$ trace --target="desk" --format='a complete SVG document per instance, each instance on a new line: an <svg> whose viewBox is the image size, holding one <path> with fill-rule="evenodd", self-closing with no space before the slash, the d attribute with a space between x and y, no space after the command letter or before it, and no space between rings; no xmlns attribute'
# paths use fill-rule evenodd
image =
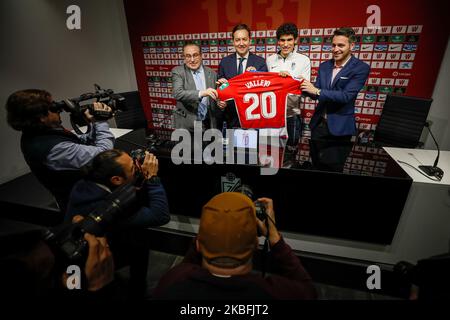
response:
<svg viewBox="0 0 450 320"><path fill-rule="evenodd" d="M445 172L442 181L434 181L429 179L410 167L404 164L400 164L413 180L412 187L393 242L394 248L399 251L399 259L410 260L415 261L422 258L426 258L435 255L444 253L449 251L450 227L450 151L441 151L438 166ZM438 151L431 150L396 148L384 148L396 161L400 160L408 163L416 167L420 165L433 165Z"/></svg>
<svg viewBox="0 0 450 320"><path fill-rule="evenodd" d="M444 171L444 175L441 181L434 181L429 179L409 166L399 162L399 160L408 163L418 169L418 165L433 165L437 155L437 151L433 150L413 149L385 147L386 152L404 169L413 180L414 182L427 183L442 185L450 185L450 151L441 151L438 166Z"/></svg>
<svg viewBox="0 0 450 320"><path fill-rule="evenodd" d="M231 173L251 187L257 197L266 196L274 200L277 216L277 223L280 230L295 235L304 235L308 237L322 237L381 245L387 245L391 243L412 182L411 178L381 149L357 146L353 150L342 172L326 172L307 167L306 147L301 154L304 159L299 166L281 167L276 175L260 175L260 167L255 165L199 164L186 164L176 165L171 161L169 149L161 148L155 151L159 159L160 167L159 174L168 194L171 213L184 219L199 218L202 206L214 195L221 192L221 178ZM116 147L129 151L140 145L148 145L148 134L143 130L136 130L117 139Z"/></svg>

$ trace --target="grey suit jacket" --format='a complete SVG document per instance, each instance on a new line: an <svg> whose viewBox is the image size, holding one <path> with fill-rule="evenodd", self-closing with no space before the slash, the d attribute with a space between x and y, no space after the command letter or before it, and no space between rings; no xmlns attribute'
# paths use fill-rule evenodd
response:
<svg viewBox="0 0 450 320"><path fill-rule="evenodd" d="M173 96L177 101L176 110L174 110L175 129L184 128L190 131L194 131L194 122L197 118L198 105L200 101L199 96L199 91L196 87L191 70L185 64L175 67L172 71L172 84ZM204 71L206 88L216 88L217 75L213 70L203 65ZM208 108L208 114L211 128L216 128L215 112L218 112L218 108L214 100L210 98L210 104Z"/></svg>

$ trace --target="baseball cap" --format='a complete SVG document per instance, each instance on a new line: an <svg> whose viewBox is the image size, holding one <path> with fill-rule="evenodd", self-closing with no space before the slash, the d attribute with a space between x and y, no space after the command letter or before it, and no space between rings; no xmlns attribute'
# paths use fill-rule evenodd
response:
<svg viewBox="0 0 450 320"><path fill-rule="evenodd" d="M209 263L216 266L224 268L234 268L244 264L252 257L257 243L257 226L256 221L255 206L249 197L241 193L233 192L226 192L215 196L203 207L198 236L198 240L201 246L201 251L204 259Z"/></svg>

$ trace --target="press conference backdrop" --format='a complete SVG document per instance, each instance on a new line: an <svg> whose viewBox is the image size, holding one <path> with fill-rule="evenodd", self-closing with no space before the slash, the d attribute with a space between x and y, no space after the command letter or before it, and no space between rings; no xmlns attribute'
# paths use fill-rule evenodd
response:
<svg viewBox="0 0 450 320"><path fill-rule="evenodd" d="M221 58L234 52L230 31L236 23L247 23L253 31L250 50L265 58L277 51L275 29L284 22L295 22L299 28L299 35L297 51L310 57L312 65L312 82L316 78L319 64L331 58L331 37L334 29L341 26L351 26L356 30L357 38L354 54L372 67L366 84L356 100L355 107L358 128L362 130L374 130L382 112L386 95L390 93L427 98L431 96L448 37L449 26L441 23L445 19L445 1L438 1L431 6L427 1L377 1L377 9L365 2L350 0L344 4L329 0L320 1L304 0L278 0L272 1L216 0L182 1L169 0L146 3L124 0L138 86L149 126L170 131L173 127L172 111L175 107L175 101L172 97L171 68L183 63L182 48L185 41L195 41L201 46L204 64L216 70ZM303 106L303 115L308 121L314 112L315 102L307 99Z"/></svg>

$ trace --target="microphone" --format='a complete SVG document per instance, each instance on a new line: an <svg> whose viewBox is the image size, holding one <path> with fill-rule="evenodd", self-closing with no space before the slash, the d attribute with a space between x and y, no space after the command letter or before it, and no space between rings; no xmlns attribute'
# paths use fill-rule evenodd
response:
<svg viewBox="0 0 450 320"><path fill-rule="evenodd" d="M439 159L440 153L439 145L438 144L435 138L430 129L429 124L428 122L425 122L424 126L427 128L437 147L437 149L438 153L433 165L432 166L420 165L419 167L423 172L429 176L432 176L436 177L439 181L441 180L444 174L443 170L438 167L437 167Z"/></svg>

